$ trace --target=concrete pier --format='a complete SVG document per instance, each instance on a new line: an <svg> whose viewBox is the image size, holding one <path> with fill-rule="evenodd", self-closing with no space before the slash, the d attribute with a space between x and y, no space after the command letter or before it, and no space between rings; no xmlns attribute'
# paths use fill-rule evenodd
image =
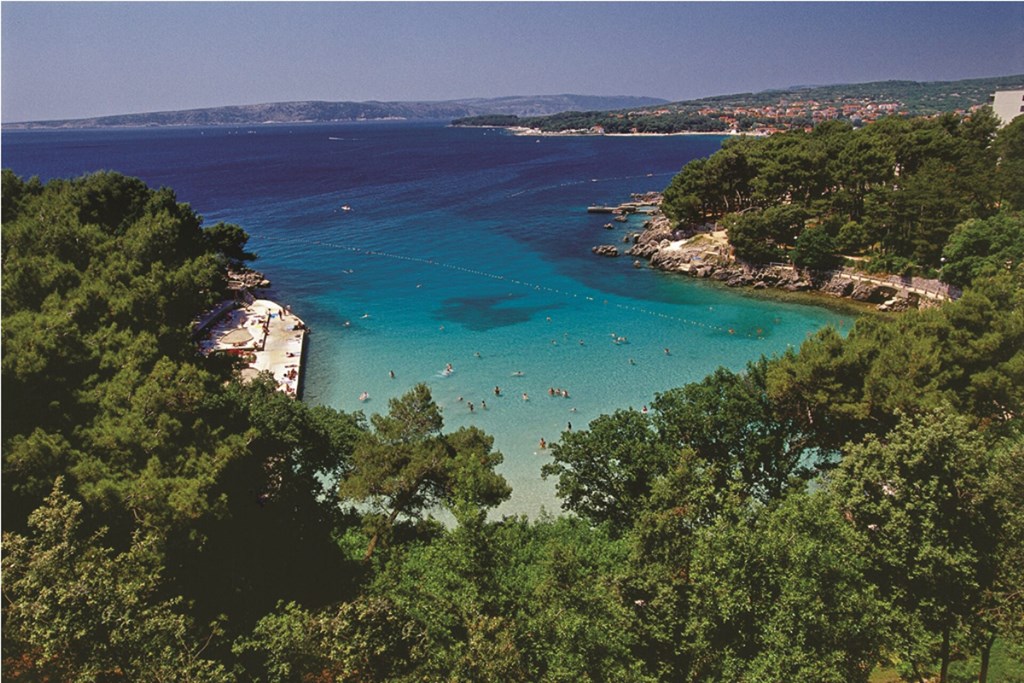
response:
<svg viewBox="0 0 1024 683"><path fill-rule="evenodd" d="M295 398L300 398L306 334L307 330L303 321L288 310L275 302L264 299L256 299L246 306L229 311L215 322L208 325L209 332L199 345L203 354L226 353L246 359L246 367L242 373L243 380L265 371L272 374L279 390Z"/></svg>

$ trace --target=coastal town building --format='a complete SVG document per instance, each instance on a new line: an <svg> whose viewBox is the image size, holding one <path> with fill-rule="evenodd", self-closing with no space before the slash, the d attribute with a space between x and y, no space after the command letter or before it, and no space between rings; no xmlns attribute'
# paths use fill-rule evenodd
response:
<svg viewBox="0 0 1024 683"><path fill-rule="evenodd" d="M1024 89L1018 89L1016 90L1006 90L996 91L990 98L991 104L994 112L1004 126L1008 124L1015 118L1024 112Z"/></svg>

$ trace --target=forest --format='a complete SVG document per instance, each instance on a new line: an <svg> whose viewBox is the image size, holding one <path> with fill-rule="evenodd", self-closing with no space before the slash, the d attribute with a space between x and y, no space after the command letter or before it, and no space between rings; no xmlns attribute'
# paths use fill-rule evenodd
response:
<svg viewBox="0 0 1024 683"><path fill-rule="evenodd" d="M679 225L697 225L718 222L726 226L736 257L753 264L791 260L798 266L825 270L847 259L867 271L936 276L959 287L967 286L984 264L1003 264L1024 254L1020 224L1024 201L1024 117L1000 129L991 109L985 108L967 118L945 113L937 117L908 119L890 117L858 130L839 122L823 122L810 132L794 131L761 138L729 138L715 155L688 163L664 191L663 211Z"/></svg>
<svg viewBox="0 0 1024 683"><path fill-rule="evenodd" d="M687 165L665 193L675 220L736 220L798 210L806 234L869 235L857 243L870 258L902 258L963 284L963 297L939 307L859 320L846 335L827 327L784 355L761 358L656 396L649 413L622 409L560 436L542 473L554 480L565 511L558 516L496 518L490 511L511 494L490 436L473 427L446 432L443 415L424 384L389 402L387 414L351 414L285 397L266 378L242 385L228 359L211 362L197 354L190 334L193 317L226 295L225 266L252 258L242 226L209 225L170 191L110 172L44 183L2 172L2 360L3 678L12 681L632 681L645 683L687 681L1024 681L1024 283L1020 144L1024 120L997 132L989 121L944 119L883 123L862 132L829 125L812 133L732 142L713 157ZM886 200L901 221L876 222Z"/></svg>

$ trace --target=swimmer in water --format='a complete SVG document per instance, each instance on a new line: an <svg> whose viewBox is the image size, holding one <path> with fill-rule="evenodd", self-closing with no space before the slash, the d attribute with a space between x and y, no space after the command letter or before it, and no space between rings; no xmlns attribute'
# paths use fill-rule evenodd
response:
<svg viewBox="0 0 1024 683"><path fill-rule="evenodd" d="M516 370L518 371L513 372L512 375L518 377L522 377L523 375L522 371Z"/></svg>
<svg viewBox="0 0 1024 683"><path fill-rule="evenodd" d="M529 399L528 395L525 391L522 395L522 400L524 401L528 401Z"/></svg>
<svg viewBox="0 0 1024 683"><path fill-rule="evenodd" d="M368 392L365 392L365 391L360 394L359 399L362 402L366 402L364 401L368 400L369 396Z"/></svg>
<svg viewBox="0 0 1024 683"><path fill-rule="evenodd" d="M393 379L395 378L395 374L393 370L389 370L389 375L391 379Z"/></svg>
<svg viewBox="0 0 1024 683"><path fill-rule="evenodd" d="M547 446L545 439L542 437L539 442L539 446L541 450L546 450Z"/></svg>
<svg viewBox="0 0 1024 683"><path fill-rule="evenodd" d="M499 386L496 385L494 388L494 392L495 396L499 396L501 395L501 391Z"/></svg>
<svg viewBox="0 0 1024 683"><path fill-rule="evenodd" d="M471 401L467 403L470 412L474 412L474 405Z"/></svg>
<svg viewBox="0 0 1024 683"><path fill-rule="evenodd" d="M475 352L475 357L479 359L480 357L481 359L481 353L479 352Z"/></svg>
<svg viewBox="0 0 1024 683"><path fill-rule="evenodd" d="M487 405L485 400L481 400L481 406L483 410L487 410Z"/></svg>
<svg viewBox="0 0 1024 683"><path fill-rule="evenodd" d="M665 355L667 356L671 355L670 351L668 347L665 347L664 350Z"/></svg>

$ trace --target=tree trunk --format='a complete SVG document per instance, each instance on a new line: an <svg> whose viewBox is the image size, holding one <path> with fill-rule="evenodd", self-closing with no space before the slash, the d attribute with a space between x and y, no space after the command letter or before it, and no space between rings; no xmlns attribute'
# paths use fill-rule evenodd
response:
<svg viewBox="0 0 1024 683"><path fill-rule="evenodd" d="M982 647L981 656L981 663L979 677L979 683L987 683L987 679L990 655L991 649L994 643L995 637L993 633Z"/></svg>
<svg viewBox="0 0 1024 683"><path fill-rule="evenodd" d="M949 650L950 628L947 623L943 628L943 637L941 655L941 666L939 683L946 683L949 660Z"/></svg>
<svg viewBox="0 0 1024 683"><path fill-rule="evenodd" d="M381 532L381 527L377 527L374 532L371 538L364 556L363 562L367 562L371 559L379 540ZM390 513L386 524L386 528L390 528L394 523L400 511L400 507L396 506Z"/></svg>
<svg viewBox="0 0 1024 683"><path fill-rule="evenodd" d="M370 560L378 542L380 533L379 531L375 531L371 538L363 558L364 563Z"/></svg>

